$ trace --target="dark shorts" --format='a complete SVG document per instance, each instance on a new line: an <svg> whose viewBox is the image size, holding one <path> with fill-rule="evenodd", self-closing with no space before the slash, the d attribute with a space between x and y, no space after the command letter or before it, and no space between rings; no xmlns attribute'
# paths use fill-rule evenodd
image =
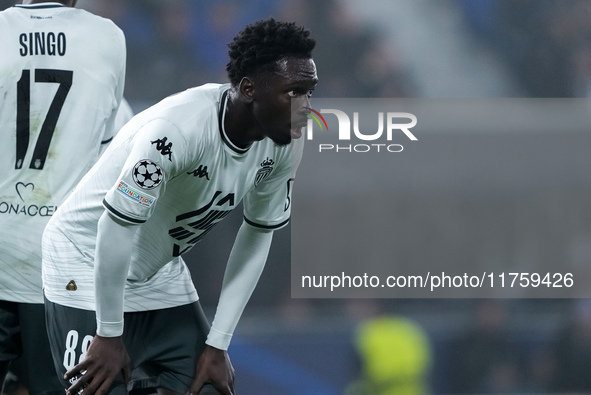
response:
<svg viewBox="0 0 591 395"><path fill-rule="evenodd" d="M22 376L18 379L27 386L31 395L63 395L63 388L56 376L46 330L44 308L43 304L35 304L0 301L0 377L4 376L10 362L19 357Z"/></svg>
<svg viewBox="0 0 591 395"><path fill-rule="evenodd" d="M123 339L132 363L132 378L127 389L121 379L114 383L110 390L110 395L133 393L141 394L159 388L168 389L185 394L193 380L197 358L202 354L209 329L209 325L199 303L194 303L167 309L128 313L124 313L124 328ZM53 303L45 299L49 339L55 368L61 378L67 370L80 362L80 357L87 349L96 331L96 317L94 311L72 308ZM218 394L210 385L200 393ZM68 388L71 383L62 379L63 388Z"/></svg>

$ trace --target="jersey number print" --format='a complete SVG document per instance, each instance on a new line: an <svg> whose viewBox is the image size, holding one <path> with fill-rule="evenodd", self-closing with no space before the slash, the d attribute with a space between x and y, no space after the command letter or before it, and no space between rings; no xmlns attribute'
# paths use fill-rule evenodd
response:
<svg viewBox="0 0 591 395"><path fill-rule="evenodd" d="M51 103L45 119L42 124L38 139L34 149L33 156L29 168L42 170L48 153L51 140L62 108L72 84L73 75L73 71L49 69L35 69L35 82L46 83L57 83L59 86ZM31 101L30 88L31 81L30 70L23 70L20 80L17 83L17 109L16 132L16 156L15 169L21 169L29 146L30 124L30 105Z"/></svg>

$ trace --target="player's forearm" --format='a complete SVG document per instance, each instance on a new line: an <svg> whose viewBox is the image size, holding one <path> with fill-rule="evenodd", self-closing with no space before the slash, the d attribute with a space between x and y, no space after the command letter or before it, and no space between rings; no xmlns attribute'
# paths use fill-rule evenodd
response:
<svg viewBox="0 0 591 395"><path fill-rule="evenodd" d="M206 343L219 349L226 350L229 345L233 332L251 295L260 277L266 261L272 240L272 231L258 229L243 223L237 235L226 269L221 293L215 317Z"/></svg>
<svg viewBox="0 0 591 395"><path fill-rule="evenodd" d="M95 291L97 326L97 334L104 337L111 337L120 336L123 331L123 310L125 285L130 262L133 240L137 226L126 226L116 222L105 212L99 219L96 249L94 274L95 278Z"/></svg>

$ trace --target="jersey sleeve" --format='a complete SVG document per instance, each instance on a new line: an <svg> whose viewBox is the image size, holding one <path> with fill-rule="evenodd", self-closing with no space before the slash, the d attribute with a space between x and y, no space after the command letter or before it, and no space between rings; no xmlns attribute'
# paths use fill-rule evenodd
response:
<svg viewBox="0 0 591 395"><path fill-rule="evenodd" d="M303 139L297 139L291 144L281 162L269 177L263 181L246 194L244 200L244 218L247 223L253 226L266 229L278 229L283 227L289 222L291 211L291 198L296 172L302 157L303 151Z"/></svg>
<svg viewBox="0 0 591 395"><path fill-rule="evenodd" d="M187 143L177 126L168 121L161 119L155 119L143 125L140 129L129 141L128 155L125 161L118 179L105 196L103 203L106 209L123 221L139 224L144 222L152 215L159 197L164 194L167 181L175 177L184 166L186 157Z"/></svg>
<svg viewBox="0 0 591 395"><path fill-rule="evenodd" d="M112 49L109 54L113 58L112 61L119 66L117 70L114 70L116 83L115 84L115 95L112 110L110 115L106 122L105 133L101 141L101 154L119 130L133 115L131 108L123 97L126 71L126 41L123 32L115 25L109 21L111 27L110 32L113 44Z"/></svg>
<svg viewBox="0 0 591 395"><path fill-rule="evenodd" d="M122 98L114 119L114 124L112 128L107 128L106 132L101 143L101 148L100 153L102 154L108 146L118 132L133 116L133 111L130 105L126 99Z"/></svg>

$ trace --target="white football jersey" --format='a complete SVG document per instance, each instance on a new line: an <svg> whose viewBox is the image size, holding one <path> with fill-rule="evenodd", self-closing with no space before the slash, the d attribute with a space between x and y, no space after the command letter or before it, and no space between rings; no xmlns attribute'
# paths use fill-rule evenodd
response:
<svg viewBox="0 0 591 395"><path fill-rule="evenodd" d="M276 230L287 224L290 216L292 183L303 148L303 138L284 146L278 146L268 138L255 142L245 150L235 147L222 130L226 96L229 85L207 84L169 97L136 116L122 128L99 161L83 179L49 222L43 238L43 277L46 295L49 300L66 306L94 310L94 287L93 272L97 223L105 209L123 221L140 225L135 237L125 294L124 311L138 311L165 308L189 303L198 299L189 271L180 256L199 241L243 200L244 220L255 226Z"/></svg>
<svg viewBox="0 0 591 395"><path fill-rule="evenodd" d="M64 6L58 3L45 3L34 5L18 5L0 12L0 134L5 152L0 158L0 271L0 299L18 302L43 303L41 275L41 236L46 223L81 178L97 160L102 140L113 133L112 127L123 92L126 62L125 38L121 30L111 21L82 10Z"/></svg>

